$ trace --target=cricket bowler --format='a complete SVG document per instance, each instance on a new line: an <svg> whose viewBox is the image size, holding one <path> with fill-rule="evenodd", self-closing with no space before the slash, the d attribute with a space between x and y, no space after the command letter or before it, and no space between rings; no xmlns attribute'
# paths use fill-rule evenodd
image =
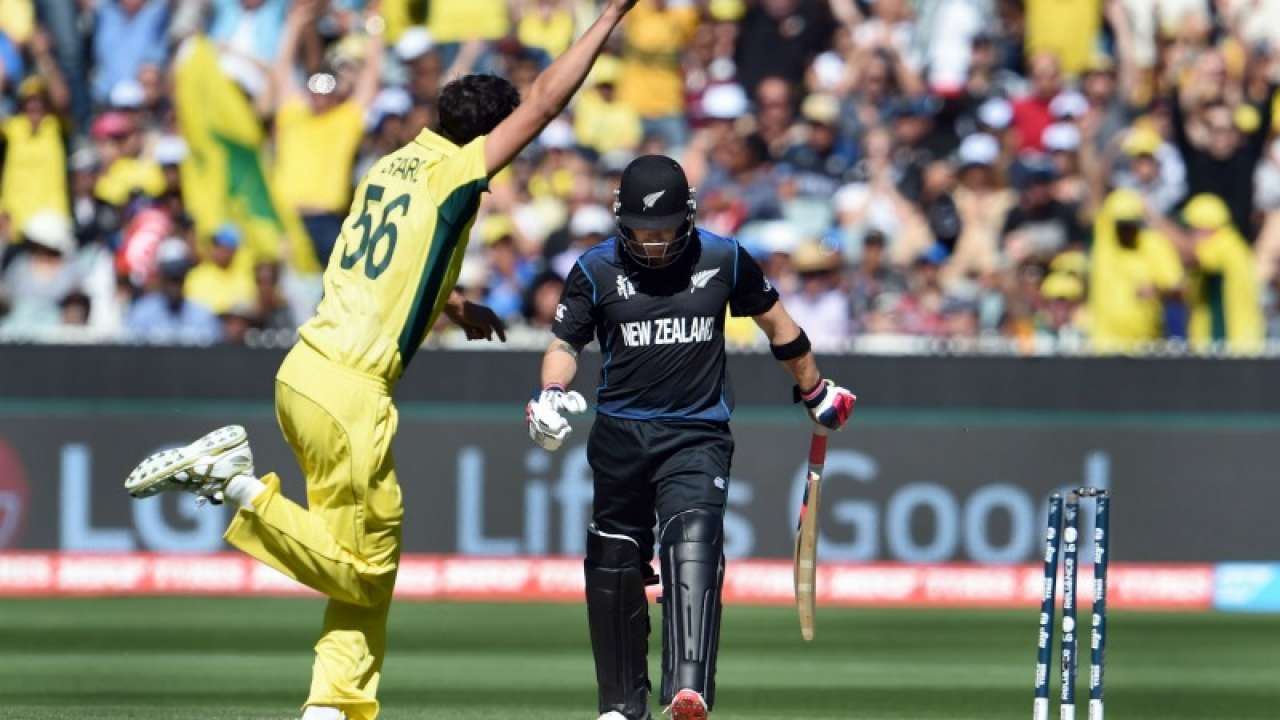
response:
<svg viewBox="0 0 1280 720"><path fill-rule="evenodd" d="M315 316L304 325L276 377L275 400L279 424L306 478L306 507L282 495L275 473L256 477L246 432L239 426L226 426L183 448L163 451L144 460L129 476L124 486L136 498L168 491L186 491L216 502L229 500L239 507L224 536L230 544L328 597L303 720L370 720L378 715L377 691L386 647L386 622L401 549L402 500L390 446L398 426L393 387L441 312L464 329L469 339L505 338L503 324L490 309L467 302L454 289L468 237L489 179L512 160L565 106L587 74L602 47L635 0L611 0L591 27L537 78L523 102L509 81L489 75L468 75L447 84L438 96L439 126L378 161L360 183L323 278L324 296Z"/></svg>
<svg viewBox="0 0 1280 720"><path fill-rule="evenodd" d="M647 643L650 628L645 585L657 583L651 568L656 512L663 608L661 700L674 720L704 720L713 706L723 572L723 523L734 443L728 424L734 406L727 378L723 333L727 307L737 316L751 316L768 337L773 354L795 379L794 399L805 404L812 421L835 431L843 427L852 412L855 396L820 375L806 335L789 316L758 264L733 240L695 227L696 203L682 167L669 157L650 155L638 158L625 169L615 203L617 234L583 253L569 274L541 368L542 390L525 409L531 438L547 451L559 448L571 430L563 413L582 413L587 405L581 393L567 390L576 373L578 352L594 338L603 353L596 412L587 447L594 491L592 522L587 529L585 574L588 620L597 676L599 720L645 720L650 718Z"/></svg>

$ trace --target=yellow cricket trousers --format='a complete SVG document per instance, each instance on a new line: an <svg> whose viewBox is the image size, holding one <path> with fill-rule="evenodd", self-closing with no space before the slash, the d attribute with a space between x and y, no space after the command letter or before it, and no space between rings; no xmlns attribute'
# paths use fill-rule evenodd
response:
<svg viewBox="0 0 1280 720"><path fill-rule="evenodd" d="M329 361L301 342L287 356L276 377L276 407L279 424L306 478L308 507L304 508L280 494L278 477L271 473L262 478L267 487L249 508L239 509L224 536L230 544L294 579L328 596L322 635L316 645L311 689L305 705L338 706L353 720L372 720L378 713L377 691L386 644L386 621L400 554L403 507L390 447L398 422L386 382Z"/></svg>

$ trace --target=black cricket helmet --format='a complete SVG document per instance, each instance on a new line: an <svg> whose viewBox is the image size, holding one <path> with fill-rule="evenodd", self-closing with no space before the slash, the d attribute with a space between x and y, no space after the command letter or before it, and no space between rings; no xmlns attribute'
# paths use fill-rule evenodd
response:
<svg viewBox="0 0 1280 720"><path fill-rule="evenodd" d="M624 170L614 204L614 212L625 252L638 265L648 268L665 268L681 256L693 233L696 205L693 189L689 185L684 171L674 159L660 155L645 155L635 159ZM641 242L636 238L634 230L676 230L673 240L660 242Z"/></svg>

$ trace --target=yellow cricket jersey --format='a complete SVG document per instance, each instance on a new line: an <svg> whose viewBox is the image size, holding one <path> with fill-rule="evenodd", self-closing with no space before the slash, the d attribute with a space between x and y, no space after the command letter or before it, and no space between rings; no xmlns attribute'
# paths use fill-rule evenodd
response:
<svg viewBox="0 0 1280 720"><path fill-rule="evenodd" d="M1215 342L1225 342L1228 349L1234 352L1256 352L1262 349L1265 337L1265 324L1260 291L1253 253L1246 240L1232 228L1224 228L1197 244L1195 252L1197 263L1190 285L1189 302L1191 309L1188 332L1193 347L1202 349Z"/></svg>
<svg viewBox="0 0 1280 720"><path fill-rule="evenodd" d="M276 117L276 137L277 141L274 184L284 201L292 207L338 213L348 205L353 162L364 132L364 110L358 102L348 100L323 113L314 113L304 99L294 97L282 105Z"/></svg>
<svg viewBox="0 0 1280 720"><path fill-rule="evenodd" d="M1084 69L1095 51L1101 20L1101 0L1029 0L1026 4L1026 32L1025 43L1028 56L1047 51L1057 55L1066 74L1075 75Z"/></svg>
<svg viewBox="0 0 1280 720"><path fill-rule="evenodd" d="M423 130L413 142L380 159L361 182L323 278L324 296L314 317L300 329L300 339L329 360L391 382L397 380L442 309L456 280L482 194L487 188L483 136L460 148L430 130Z"/></svg>
<svg viewBox="0 0 1280 720"><path fill-rule="evenodd" d="M1089 311L1091 339L1097 349L1106 352L1128 350L1140 342L1160 339L1163 329L1163 304L1159 294L1175 290L1183 281L1182 267L1175 248L1164 235L1146 228L1139 233L1136 247L1128 249L1120 247L1111 218L1103 210L1097 221L1090 271Z"/></svg>
<svg viewBox="0 0 1280 720"><path fill-rule="evenodd" d="M26 115L16 115L3 122L2 131L6 142L3 175L0 179L0 208L9 214L11 226L15 232L22 230L31 216L42 210L52 210L68 218L70 214L67 193L66 170L66 154L59 121L53 115L46 115L35 128Z"/></svg>

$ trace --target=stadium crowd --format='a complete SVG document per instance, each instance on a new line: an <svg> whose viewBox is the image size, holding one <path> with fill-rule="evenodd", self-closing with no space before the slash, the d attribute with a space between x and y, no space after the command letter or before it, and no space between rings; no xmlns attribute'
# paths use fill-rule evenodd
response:
<svg viewBox="0 0 1280 720"><path fill-rule="evenodd" d="M639 153L662 152L681 160L697 190L700 225L733 236L757 256L818 349L836 350L906 337L934 338L961 345L995 340L1021 350L1130 351L1165 340L1195 348L1253 352L1280 336L1280 159L1280 95L1280 0L641 0L572 107L490 185L459 284L516 326L545 329L554 313L563 278L580 251L613 232L612 197L623 166ZM0 6L0 112L4 117L0 192L0 337L47 341L242 342L256 331L290 332L312 312L355 184L375 160L434 123L436 91L450 78L466 72L502 73L522 89L595 15L590 0L77 0L2 0ZM752 323L730 319L726 332L732 343L762 343Z"/></svg>

